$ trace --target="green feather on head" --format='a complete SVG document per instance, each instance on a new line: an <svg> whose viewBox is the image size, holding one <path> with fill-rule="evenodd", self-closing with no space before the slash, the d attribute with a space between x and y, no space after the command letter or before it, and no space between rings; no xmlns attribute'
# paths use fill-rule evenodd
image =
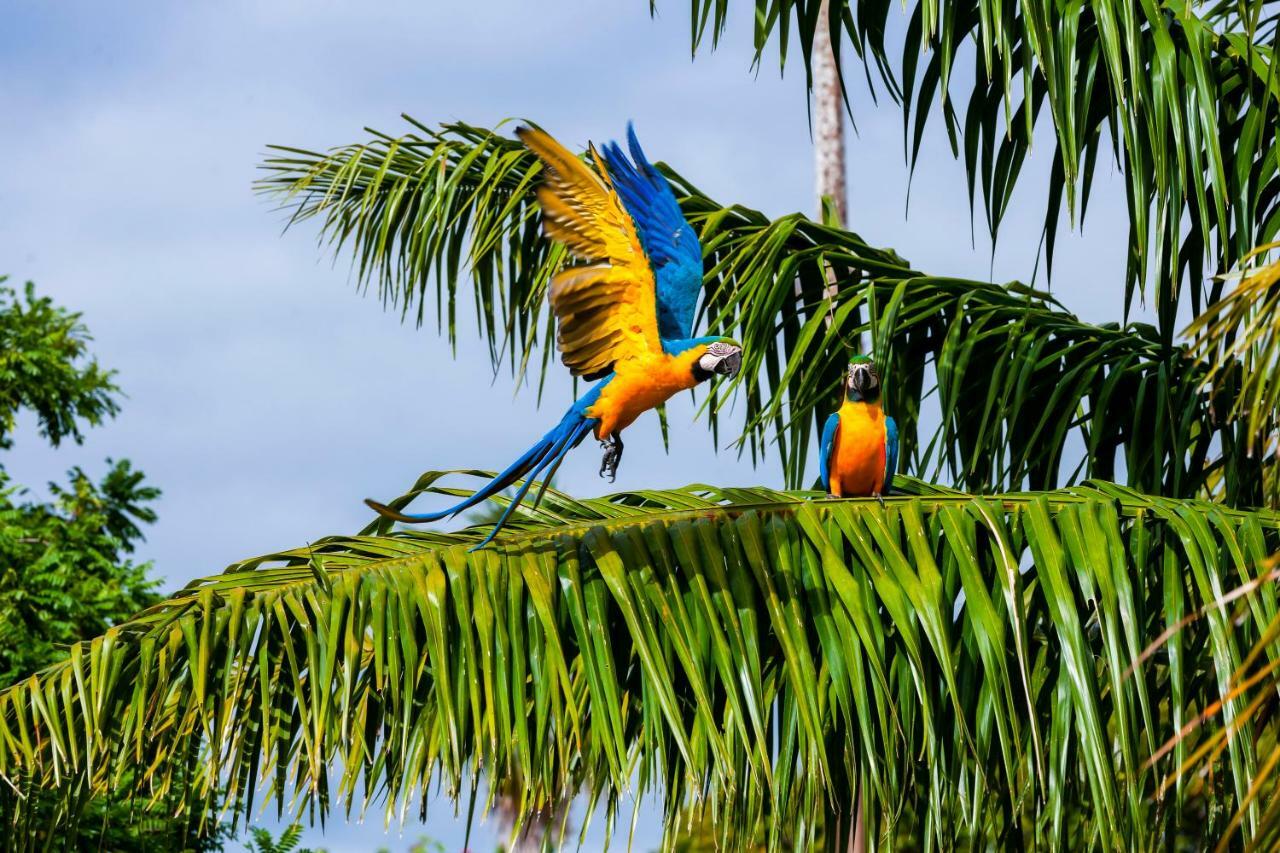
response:
<svg viewBox="0 0 1280 853"><path fill-rule="evenodd" d="M845 382L846 398L852 401L874 402L879 399L881 391L881 382L879 373L873 357L863 354L855 354L850 359Z"/></svg>

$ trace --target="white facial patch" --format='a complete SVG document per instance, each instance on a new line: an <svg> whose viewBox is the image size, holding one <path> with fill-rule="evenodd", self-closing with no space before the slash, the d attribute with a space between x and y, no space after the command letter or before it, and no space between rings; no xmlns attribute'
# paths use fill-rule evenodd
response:
<svg viewBox="0 0 1280 853"><path fill-rule="evenodd" d="M847 374L847 384L849 388L854 389L861 387L863 391L871 391L879 387L878 373L873 362L861 362L849 366Z"/></svg>
<svg viewBox="0 0 1280 853"><path fill-rule="evenodd" d="M741 349L729 343L717 341L708 345L707 352L699 358L699 367L703 372L732 376L736 374L741 365Z"/></svg>

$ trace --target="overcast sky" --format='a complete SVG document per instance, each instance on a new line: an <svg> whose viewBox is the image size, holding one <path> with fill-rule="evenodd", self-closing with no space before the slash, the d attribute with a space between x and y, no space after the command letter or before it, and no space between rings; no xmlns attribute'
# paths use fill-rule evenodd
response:
<svg viewBox="0 0 1280 853"><path fill-rule="evenodd" d="M687 3L661 0L653 20L644 0L574 0L439 2L36 3L22 0L8 8L0 39L0 270L83 313L102 364L117 369L126 397L122 414L78 446L46 451L28 419L5 463L15 480L38 487L75 463L100 473L105 457L130 458L165 492L142 552L170 589L242 558L358 529L369 517L360 498L399 495L424 469L503 467L544 432L571 400L568 376L554 373L540 412L529 388L516 393L508 376L493 379L485 352L464 328L456 359L432 327L416 330L355 291L345 256L335 264L305 228L281 235L282 216L250 190L256 167L270 142L319 149L365 139L364 126L401 133L403 111L429 123L457 119L483 125L511 116L533 118L572 147L620 136L632 118L651 158L667 160L718 201L743 203L775 215L814 208L812 158L801 67L780 78L772 51L758 74L750 70L750 18L734 18L718 53L689 58ZM894 247L921 270L964 277L1027 280L1034 268L1052 147L1042 144L1031 158L993 262L985 239L972 244L965 178L940 133L931 134L913 185L908 218L901 114L882 97L880 108L857 86L849 173L851 227L873 244ZM717 453L684 397L671 405L672 450L664 455L652 415L630 429L618 487L671 487L693 482L782 484L774 460L755 470L731 451ZM1060 238L1053 290L1068 307L1093 322L1119 318L1125 219L1120 184L1102 174L1085 232ZM406 849L419 828L384 838L381 828L337 825L307 837L333 850ZM595 444L586 444L560 469L559 486L585 496L603 493ZM461 825L434 815L426 831L458 850ZM637 834L638 849L657 844L651 820ZM490 849L493 837L484 826L474 849Z"/></svg>

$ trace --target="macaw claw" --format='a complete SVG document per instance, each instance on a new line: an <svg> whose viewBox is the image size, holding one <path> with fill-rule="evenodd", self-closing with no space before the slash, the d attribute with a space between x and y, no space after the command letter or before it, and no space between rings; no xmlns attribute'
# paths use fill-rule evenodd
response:
<svg viewBox="0 0 1280 853"><path fill-rule="evenodd" d="M607 477L610 483L615 481L618 468L622 457L624 446L620 436L615 433L600 442L600 446L604 449L599 474L602 478Z"/></svg>

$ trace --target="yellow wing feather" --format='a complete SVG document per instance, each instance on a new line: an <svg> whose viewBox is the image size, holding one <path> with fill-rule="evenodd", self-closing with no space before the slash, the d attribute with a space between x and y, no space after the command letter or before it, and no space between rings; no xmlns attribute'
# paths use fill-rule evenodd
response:
<svg viewBox="0 0 1280 853"><path fill-rule="evenodd" d="M553 277L550 287L550 302L558 321L558 345L564 363L574 375L594 376L607 372L617 360L661 353L656 314L656 288L652 268L642 248L635 225L612 186L602 159L592 147L591 152L598 174L543 131L521 128L516 134L544 163L547 180L538 192L546 236L565 246L581 263L565 268Z"/></svg>

